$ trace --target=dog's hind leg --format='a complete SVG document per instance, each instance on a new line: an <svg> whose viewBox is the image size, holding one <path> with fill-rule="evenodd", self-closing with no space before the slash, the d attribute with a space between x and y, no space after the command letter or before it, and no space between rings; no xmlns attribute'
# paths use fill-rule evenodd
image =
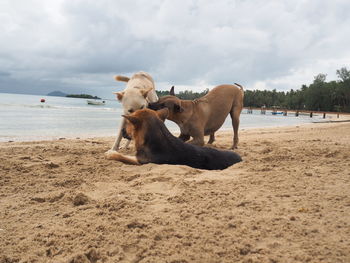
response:
<svg viewBox="0 0 350 263"><path fill-rule="evenodd" d="M215 133L213 133L215 132L211 133L209 139L208 144L212 144L215 140Z"/></svg>
<svg viewBox="0 0 350 263"><path fill-rule="evenodd" d="M121 154L115 151L111 151L111 150L107 152L106 151L105 155L107 159L111 160L115 160L128 164L136 165L140 165L140 164L137 159L137 158L133 156L129 156Z"/></svg>
<svg viewBox="0 0 350 263"><path fill-rule="evenodd" d="M127 140L127 141L124 147L125 149L129 149L129 146L131 142L131 140Z"/></svg>
<svg viewBox="0 0 350 263"><path fill-rule="evenodd" d="M238 131L240 120L240 118L241 108L237 107L233 107L230 113L231 119L232 119L232 123L234 135L233 140L233 144L231 148L232 149L236 149L238 144L239 139L238 138Z"/></svg>

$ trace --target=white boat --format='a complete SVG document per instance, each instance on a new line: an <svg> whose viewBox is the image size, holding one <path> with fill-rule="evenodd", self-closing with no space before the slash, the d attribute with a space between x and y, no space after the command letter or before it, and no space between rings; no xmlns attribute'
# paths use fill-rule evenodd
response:
<svg viewBox="0 0 350 263"><path fill-rule="evenodd" d="M103 100L87 100L87 104L92 105L105 105L105 101Z"/></svg>

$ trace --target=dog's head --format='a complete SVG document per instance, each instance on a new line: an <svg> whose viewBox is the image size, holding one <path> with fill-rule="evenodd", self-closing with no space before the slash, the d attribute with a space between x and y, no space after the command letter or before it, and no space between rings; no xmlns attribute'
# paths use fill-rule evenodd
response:
<svg viewBox="0 0 350 263"><path fill-rule="evenodd" d="M136 146L144 144L144 138L147 131L153 131L156 129L159 122L160 121L164 122L167 117L169 113L168 109L165 108L157 111L146 109L138 110L131 114L127 115L122 115L127 121L125 130L127 135L135 140Z"/></svg>
<svg viewBox="0 0 350 263"><path fill-rule="evenodd" d="M181 100L178 98L174 96L164 96L160 98L159 97L159 101L154 103L150 103L149 106L150 109L155 110L159 110L165 108L166 108L170 111L169 112L177 113L181 113L185 110L181 107Z"/></svg>
<svg viewBox="0 0 350 263"><path fill-rule="evenodd" d="M147 97L149 92L153 89L151 88L146 89L144 88L137 88L129 90L125 90L121 92L113 92L116 96L117 99L122 103L125 115L130 114L140 109L146 108L148 105Z"/></svg>
<svg viewBox="0 0 350 263"><path fill-rule="evenodd" d="M174 119L175 115L184 112L184 108L181 105L181 100L175 96L174 90L174 86L173 85L170 91L170 95L160 97L158 101L154 103L150 103L148 106L149 108L154 110L158 110L166 108L169 110L169 114L168 118L171 120Z"/></svg>

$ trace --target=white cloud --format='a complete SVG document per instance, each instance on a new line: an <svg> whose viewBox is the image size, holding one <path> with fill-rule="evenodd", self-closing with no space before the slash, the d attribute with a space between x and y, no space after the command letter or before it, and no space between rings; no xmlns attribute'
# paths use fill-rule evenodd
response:
<svg viewBox="0 0 350 263"><path fill-rule="evenodd" d="M130 74L141 69L151 73L160 89L166 89L174 84L179 90L189 88L199 91L219 84L238 82L250 89L269 89L286 90L310 83L318 72L328 74L328 79L334 79L336 69L345 66L350 66L350 37L348 30L350 23L350 2L346 0L324 1L235 1L231 0L213 1L205 0L153 1L137 0L133 1L119 0L86 1L48 0L2 0L0 6L0 73L0 91L14 92L45 93L54 89L61 89L84 92L88 90L107 97L113 89L121 89L125 86L112 80L114 74Z"/></svg>

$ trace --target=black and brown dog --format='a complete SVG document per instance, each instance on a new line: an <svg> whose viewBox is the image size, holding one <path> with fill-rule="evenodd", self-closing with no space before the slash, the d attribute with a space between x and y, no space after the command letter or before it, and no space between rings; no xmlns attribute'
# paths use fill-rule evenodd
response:
<svg viewBox="0 0 350 263"><path fill-rule="evenodd" d="M137 165L149 163L164 164L187 165L195 168L213 170L221 170L241 161L241 157L236 153L231 151L218 150L213 148L206 147L202 147L185 143L180 139L172 135L166 127L164 121L167 117L169 113L168 108L157 111L146 109L139 110L130 115L122 116L127 119L126 133L135 140L136 153L136 157L123 155L115 151L110 151L106 153L107 159L116 160L120 161L124 163Z"/></svg>

